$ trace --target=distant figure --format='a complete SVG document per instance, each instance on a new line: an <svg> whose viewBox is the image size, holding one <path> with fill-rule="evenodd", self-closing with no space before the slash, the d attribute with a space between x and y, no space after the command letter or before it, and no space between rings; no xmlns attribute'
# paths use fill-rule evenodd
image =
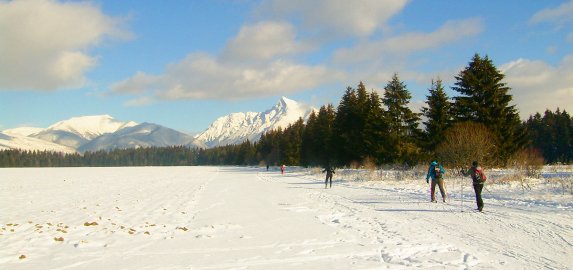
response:
<svg viewBox="0 0 573 270"><path fill-rule="evenodd" d="M286 167L284 164L280 167L281 169L281 174L285 174L284 173Z"/></svg>
<svg viewBox="0 0 573 270"><path fill-rule="evenodd" d="M269 171L269 165L266 165L266 170Z"/></svg>
<svg viewBox="0 0 573 270"><path fill-rule="evenodd" d="M473 185L476 196L477 210L481 212L483 210L484 204L481 195L486 179L486 175L483 173L483 169L482 168L478 166L478 162L477 161L473 161L472 163L472 167L468 170L466 171L462 170L461 173L465 176L471 176L471 177L473 181Z"/></svg>
<svg viewBox="0 0 573 270"><path fill-rule="evenodd" d="M430 164L426 178L427 183L429 183L429 178L431 178L431 202L437 202L435 196L435 191L436 183L439 187L443 202L446 202L446 198L445 185L444 181L443 176L445 173L445 171L442 166L435 161L434 161Z"/></svg>
<svg viewBox="0 0 573 270"><path fill-rule="evenodd" d="M326 168L322 171L325 172L326 172L325 187L326 189L328 186L328 182L330 179L330 188L332 188L332 182L333 174L335 174L335 172L334 168L330 166L326 166Z"/></svg>

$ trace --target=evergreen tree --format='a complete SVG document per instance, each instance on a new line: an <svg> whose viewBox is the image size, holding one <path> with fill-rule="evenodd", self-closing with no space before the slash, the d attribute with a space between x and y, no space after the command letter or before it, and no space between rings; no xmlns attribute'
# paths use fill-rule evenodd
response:
<svg viewBox="0 0 573 270"><path fill-rule="evenodd" d="M330 103L326 106L322 106L319 111L317 119L317 133L315 138L317 154L319 165L323 167L335 164L335 156L334 131L334 123L336 115L333 107Z"/></svg>
<svg viewBox="0 0 573 270"><path fill-rule="evenodd" d="M432 79L432 85L429 91L429 95L426 102L427 106L422 108L422 113L426 118L425 124L424 143L424 147L429 154L433 153L437 146L443 139L444 132L452 123L452 118L450 112L451 104L446 93L442 85L442 81L439 79L435 81Z"/></svg>
<svg viewBox="0 0 573 270"><path fill-rule="evenodd" d="M386 161L387 161L388 153L387 154L385 143L388 137L388 125L385 118L385 112L382 106L380 96L375 92L371 92L370 95L368 107L368 113L366 117L366 121L364 133L365 140L365 144L367 148L367 154L374 159L378 165Z"/></svg>
<svg viewBox="0 0 573 270"><path fill-rule="evenodd" d="M359 161L362 162L366 158L372 155L370 152L367 141L370 141L365 131L372 104L370 99L370 95L367 91L365 86L361 80L356 90L357 102L355 110L356 112L355 127L357 132L356 137L356 142L354 150L359 157L360 157Z"/></svg>
<svg viewBox="0 0 573 270"><path fill-rule="evenodd" d="M360 151L356 150L362 148L359 146L362 137L361 132L361 125L359 120L358 99L355 90L350 87L348 87L340 102L337 111L334 125L335 135L335 140L337 148L336 158L338 165L347 165L352 163L361 161Z"/></svg>
<svg viewBox="0 0 573 270"><path fill-rule="evenodd" d="M318 157L318 152L315 148L315 143L317 131L317 116L315 112L316 111L312 111L307 120L307 122L304 128L302 139L302 146L301 153L302 151L301 161L301 165L306 166L312 166L317 165Z"/></svg>
<svg viewBox="0 0 573 270"><path fill-rule="evenodd" d="M555 163L559 162L564 163L569 163L573 162L573 118L565 111L561 112L558 108L555 112L548 110L546 110L543 117L538 113L528 119L525 124L527 130L528 136L531 140L532 145L536 148L540 149L545 161L549 163Z"/></svg>
<svg viewBox="0 0 573 270"><path fill-rule="evenodd" d="M457 122L474 121L472 122L482 123L494 132L498 151L498 156L503 164L515 153L524 147L525 143L525 132L521 124L517 110L514 105L508 105L512 100L512 96L508 94L510 89L504 81L503 83L504 76L495 66L487 56L483 58L476 53L468 66L455 77L456 81L455 86L451 88L462 95L455 98L452 107L453 116Z"/></svg>
<svg viewBox="0 0 573 270"><path fill-rule="evenodd" d="M414 162L419 154L420 150L417 145L421 132L418 128L419 114L413 112L406 106L410 103L411 95L404 83L400 81L397 74L394 74L392 78L385 87L385 92L381 102L386 106L385 117L388 127L388 141L387 148L391 162L404 163L402 162L410 163Z"/></svg>
<svg viewBox="0 0 573 270"><path fill-rule="evenodd" d="M299 118L295 123L288 126L285 130L281 137L284 147L283 147L284 163L288 165L300 165L302 140L304 128L304 122L302 118Z"/></svg>
<svg viewBox="0 0 573 270"><path fill-rule="evenodd" d="M570 116L565 110L562 113L558 108L555 114L556 118L555 130L557 141L556 140L557 158L558 161L564 163L570 163L573 159L573 123Z"/></svg>

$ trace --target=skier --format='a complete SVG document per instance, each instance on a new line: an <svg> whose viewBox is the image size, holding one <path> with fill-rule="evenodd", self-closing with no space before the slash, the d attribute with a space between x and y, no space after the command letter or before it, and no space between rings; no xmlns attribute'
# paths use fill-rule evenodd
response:
<svg viewBox="0 0 573 270"><path fill-rule="evenodd" d="M428 169L428 172L426 178L426 182L429 183L429 178L431 178L432 179L431 184L431 202L437 202L435 197L435 193L436 183L439 187L443 202L446 202L446 198L445 185L443 177L443 175L445 172L444 168L435 161L432 161Z"/></svg>
<svg viewBox="0 0 573 270"><path fill-rule="evenodd" d="M281 169L281 174L285 174L284 173L286 167L284 164L280 167Z"/></svg>
<svg viewBox="0 0 573 270"><path fill-rule="evenodd" d="M323 171L324 172L326 172L325 187L326 189L328 186L328 182L330 179L330 188L332 188L332 182L333 174L335 174L335 172L334 168L329 165L327 165Z"/></svg>
<svg viewBox="0 0 573 270"><path fill-rule="evenodd" d="M473 160L472 164L472 168L471 166L467 171L462 169L461 173L465 176L471 176L475 193L476 198L477 208L478 211L482 212L484 205L481 195L484 184L486 180L486 177L484 173L482 168L478 166L478 162Z"/></svg>

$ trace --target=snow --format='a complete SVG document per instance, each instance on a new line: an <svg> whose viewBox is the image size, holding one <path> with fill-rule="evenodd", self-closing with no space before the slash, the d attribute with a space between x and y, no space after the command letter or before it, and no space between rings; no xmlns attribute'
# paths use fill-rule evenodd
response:
<svg viewBox="0 0 573 270"><path fill-rule="evenodd" d="M46 129L42 128L32 127L20 127L18 128L10 129L2 131L2 133L13 136L25 136L23 137L29 136L33 134L38 133Z"/></svg>
<svg viewBox="0 0 573 270"><path fill-rule="evenodd" d="M109 115L97 115L91 116L74 117L70 119L58 122L48 127L45 132L54 131L64 131L76 134L87 140L91 140L103 134L112 133L124 128L136 126L138 124L132 121L128 122L124 122L118 121Z"/></svg>
<svg viewBox="0 0 573 270"><path fill-rule="evenodd" d="M237 144L241 143L247 139L251 141L257 141L264 132L278 128L284 128L302 118L306 120L310 114L315 109L305 104L283 97L282 96L278 103L270 109L264 112L244 112L234 113L221 117L216 120L203 132L195 137L196 141L209 147L223 146L230 144Z"/></svg>
<svg viewBox="0 0 573 270"><path fill-rule="evenodd" d="M332 189L324 189L323 175L316 171L288 167L284 176L275 168L268 172L263 168L217 167L140 167L136 168L62 168L0 169L0 269L402 269L406 268L455 269L573 269L573 197L550 180L530 180L528 190L501 182L502 176L488 175L492 182L484 193L485 213L476 212L469 178L445 178L450 197L449 203L429 203L428 186L421 175L387 171L340 170L336 172ZM365 179L384 179L371 182Z"/></svg>
<svg viewBox="0 0 573 270"><path fill-rule="evenodd" d="M32 151L36 150L43 151L50 151L68 153L73 153L77 152L73 148L58 144L35 138L18 135L12 132L11 135L7 134L3 132L0 132L0 150L16 149Z"/></svg>
<svg viewBox="0 0 573 270"><path fill-rule="evenodd" d="M275 106L264 112L233 113L219 118L214 122L202 133L195 136L188 135L171 129L148 123L138 124L132 121L124 122L116 120L111 115L98 115L74 117L54 124L45 129L29 127L6 130L1 133L0 142L0 149L48 150L52 151L73 152L95 151L104 149L109 150L113 148L179 145L189 145L203 148L228 145L229 144L239 144L246 140L257 141L264 132L281 127L285 128L300 118L307 119L311 112L316 110L311 106L283 97ZM162 130L161 134L152 134L158 130ZM148 138L141 138L146 134Z"/></svg>

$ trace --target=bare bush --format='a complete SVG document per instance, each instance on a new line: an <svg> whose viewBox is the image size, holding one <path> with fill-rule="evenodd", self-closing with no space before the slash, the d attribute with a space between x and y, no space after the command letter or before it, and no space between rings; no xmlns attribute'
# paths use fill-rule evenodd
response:
<svg viewBox="0 0 573 270"><path fill-rule="evenodd" d="M451 168L460 169L468 166L474 160L478 160L482 164L494 164L495 160L496 144L496 139L489 129L485 125L472 122L465 122L455 124L444 133L444 138L443 142L439 144L436 150L436 154L441 163L446 165Z"/></svg>
<svg viewBox="0 0 573 270"><path fill-rule="evenodd" d="M561 177L551 178L555 181L560 185L562 192L563 196L564 195L567 193L573 195L573 177L569 176L571 177Z"/></svg>
<svg viewBox="0 0 573 270"><path fill-rule="evenodd" d="M544 161L543 157L538 149L530 148L518 152L510 159L509 164L515 169L521 172L526 177L532 177L539 178L544 165Z"/></svg>
<svg viewBox="0 0 573 270"><path fill-rule="evenodd" d="M376 164L375 159L369 156L363 160L363 168L364 168L368 170L373 171L377 169L377 165Z"/></svg>

